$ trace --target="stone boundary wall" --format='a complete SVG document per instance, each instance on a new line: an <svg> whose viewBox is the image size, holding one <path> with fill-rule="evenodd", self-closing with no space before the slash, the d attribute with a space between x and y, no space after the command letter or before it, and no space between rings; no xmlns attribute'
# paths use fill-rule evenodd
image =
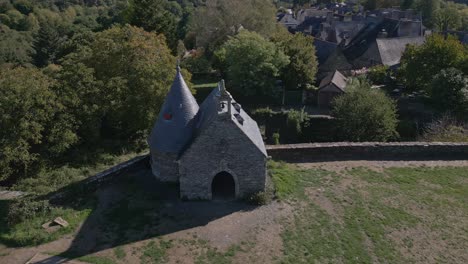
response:
<svg viewBox="0 0 468 264"><path fill-rule="evenodd" d="M468 143L425 142L399 142L385 143L373 142L359 143L342 142L338 143L315 143L301 144L279 145L270 145L266 146L268 155L275 160L281 160L289 162L303 162L326 161L361 160L468 160Z"/></svg>
<svg viewBox="0 0 468 264"><path fill-rule="evenodd" d="M143 154L145 155L138 156L101 172L84 180L79 183L82 186L92 186L93 189L103 184L114 180L119 176L126 172L128 172L140 166L147 166L149 161L149 154ZM58 192L54 194L49 198L52 200L59 199L63 197L69 193L66 191L61 191L63 192Z"/></svg>

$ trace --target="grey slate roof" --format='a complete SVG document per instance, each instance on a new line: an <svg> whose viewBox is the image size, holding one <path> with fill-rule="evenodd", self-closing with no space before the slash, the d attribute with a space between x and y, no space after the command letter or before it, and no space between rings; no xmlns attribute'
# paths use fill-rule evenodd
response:
<svg viewBox="0 0 468 264"><path fill-rule="evenodd" d="M180 68L178 66L175 78L169 92L166 97L156 122L148 140L151 151L156 150L160 152L179 153L190 140L192 137L194 129L195 117L199 109L199 107L195 99L191 93L180 72ZM169 120L165 120L164 115L169 113L173 117Z"/></svg>
<svg viewBox="0 0 468 264"><path fill-rule="evenodd" d="M325 87L330 84L333 84L338 88L344 92L347 82L347 78L342 74L340 72L336 70L335 72L328 75L322 80L319 86L319 90Z"/></svg>
<svg viewBox="0 0 468 264"><path fill-rule="evenodd" d="M236 124L239 128L266 157L267 155L266 150L261 133L257 124L241 107L238 111L233 105L237 103L228 92L226 92L231 99L232 106L231 111L231 116L230 120ZM226 107L220 111L218 105L222 102L221 99L222 88L219 84L218 87L214 88L201 105L198 116L198 122L196 126L197 130L197 134L202 133L214 119L221 115L227 114L228 112L227 101L226 103ZM238 115L243 119L242 123L238 121L236 115Z"/></svg>
<svg viewBox="0 0 468 264"><path fill-rule="evenodd" d="M408 44L417 45L423 45L425 38L423 37L407 37L403 38L386 38L376 39L377 46L380 54L381 61L383 65L392 66L399 64L402 55L406 48Z"/></svg>
<svg viewBox="0 0 468 264"><path fill-rule="evenodd" d="M324 41L317 38L314 38L314 45L316 50L316 54L319 64L319 65L323 64L330 55L336 50L337 46L337 44L330 42Z"/></svg>
<svg viewBox="0 0 468 264"><path fill-rule="evenodd" d="M292 14L284 14L279 20L278 22L287 26L291 25L293 26L297 26L299 23L293 16Z"/></svg>

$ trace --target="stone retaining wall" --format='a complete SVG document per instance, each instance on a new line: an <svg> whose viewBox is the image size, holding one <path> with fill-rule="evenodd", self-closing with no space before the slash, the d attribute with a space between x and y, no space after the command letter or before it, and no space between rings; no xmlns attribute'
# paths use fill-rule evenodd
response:
<svg viewBox="0 0 468 264"><path fill-rule="evenodd" d="M339 143L316 143L302 144L280 145L271 145L267 146L268 155L275 160L281 160L290 162L336 161L347 160L463 160L468 159L468 143L412 142L378 143L379 142L356 143L341 142Z"/></svg>
<svg viewBox="0 0 468 264"><path fill-rule="evenodd" d="M83 190L96 188L105 183L115 180L119 176L134 169L138 168L141 166L147 166L149 170L149 155L147 154L145 155L141 155L103 171L78 183ZM60 199L66 196L70 192L66 191L60 191L49 197L52 200Z"/></svg>

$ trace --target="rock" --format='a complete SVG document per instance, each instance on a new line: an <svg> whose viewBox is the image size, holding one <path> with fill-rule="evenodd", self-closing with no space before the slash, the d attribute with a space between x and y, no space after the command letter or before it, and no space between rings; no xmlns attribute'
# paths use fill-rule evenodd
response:
<svg viewBox="0 0 468 264"><path fill-rule="evenodd" d="M69 225L69 223L60 217L58 217L52 221L56 224L57 224L63 227L68 227Z"/></svg>
<svg viewBox="0 0 468 264"><path fill-rule="evenodd" d="M62 227L66 227L69 226L69 223L62 218L60 217L58 217L52 221L47 222L42 225L43 228L49 233L55 232L56 231Z"/></svg>

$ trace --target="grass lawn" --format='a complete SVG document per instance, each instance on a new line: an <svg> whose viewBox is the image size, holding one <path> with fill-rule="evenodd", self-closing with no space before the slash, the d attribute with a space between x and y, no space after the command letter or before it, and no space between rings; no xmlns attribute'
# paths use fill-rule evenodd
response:
<svg viewBox="0 0 468 264"><path fill-rule="evenodd" d="M130 153L117 156L106 154L100 156L97 163L89 165L84 165L79 167L67 166L41 172L37 177L25 179L18 182L12 189L26 192L32 198L23 204L15 204L15 201L0 201L0 243L9 246L30 246L37 245L56 240L66 234L72 233L90 214L96 205L96 200L92 191L88 192L77 191L81 194L77 197L73 197L70 201L66 201L63 207L58 205L49 205L46 199L47 195L63 188L67 188L73 192L76 183L118 164L128 160L139 154L136 153ZM52 233L48 233L42 227L43 224L56 218L61 217L69 222L69 226ZM13 224L8 224L8 208L15 207L17 212L24 219Z"/></svg>
<svg viewBox="0 0 468 264"><path fill-rule="evenodd" d="M468 167L442 167L434 168L420 167L390 168L377 171L359 167L336 172L332 172L319 169L300 169L294 166L281 163L272 163L273 178L277 186L278 196L294 204L295 210L292 222L287 224L282 236L284 247L282 263L335 263L339 262L354 263L434 263L466 263L468 255L466 251L468 245Z"/></svg>

